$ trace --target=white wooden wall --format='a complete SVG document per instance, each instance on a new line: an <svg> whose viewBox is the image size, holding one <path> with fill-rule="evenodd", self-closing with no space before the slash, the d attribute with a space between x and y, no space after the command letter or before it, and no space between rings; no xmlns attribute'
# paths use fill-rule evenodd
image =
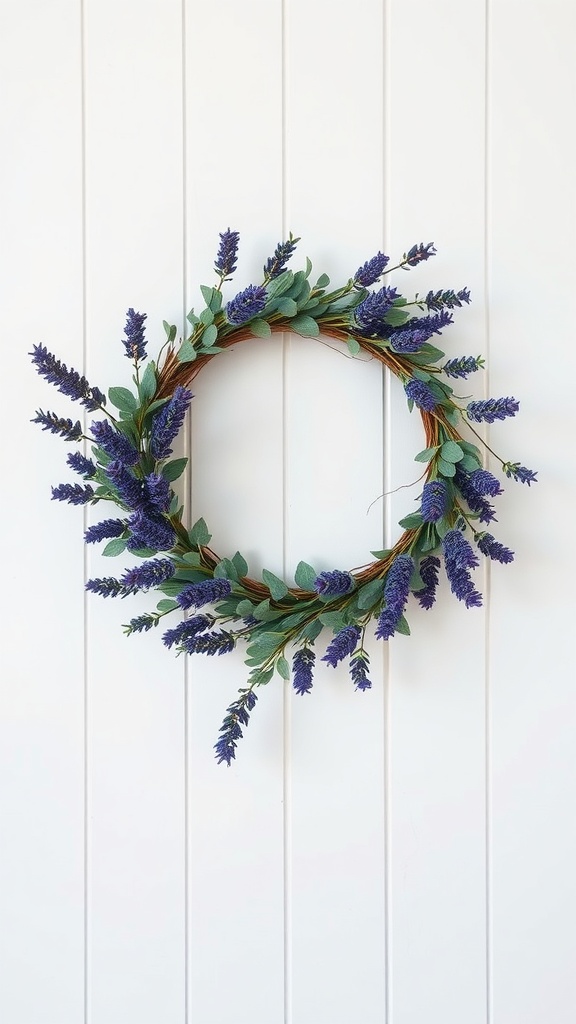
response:
<svg viewBox="0 0 576 1024"><path fill-rule="evenodd" d="M60 0L0 0L2 428L2 665L0 727L0 1021L5 1024L573 1024L576 1019L576 674L574 670L573 423L575 356L572 303L576 281L574 108L576 8L572 0ZM120 343L127 306L147 311L151 349L162 337L161 318L180 323L210 273L221 229L242 232L238 289L257 279L263 260L291 228L319 271L343 280L379 248L397 256L415 242L434 240L439 256L400 280L405 289L470 286L474 300L444 337L451 354L487 355L486 394L517 396L522 414L490 431L496 449L540 471L536 488L509 483L499 505L498 537L517 551L516 563L485 573L485 609L466 611L445 590L433 613L412 612L412 637L372 646L375 688L354 693L345 671L319 670L312 697L296 698L275 680L262 695L233 767L217 766L211 753L224 710L245 678L241 655L185 663L163 650L158 633L125 639L120 625L151 602L84 599L83 580L122 568L82 548L83 511L51 502L49 485L67 478L62 443L28 423L36 408L72 409L31 371L27 352L40 340L102 388L130 379ZM307 339L247 343L219 359L196 381L191 438L193 515L207 518L218 552L248 554L252 567L289 573L301 557L325 569L360 565L395 532L415 493L403 490L367 508L376 497L414 479L421 430L395 382L382 381L379 369Z"/></svg>

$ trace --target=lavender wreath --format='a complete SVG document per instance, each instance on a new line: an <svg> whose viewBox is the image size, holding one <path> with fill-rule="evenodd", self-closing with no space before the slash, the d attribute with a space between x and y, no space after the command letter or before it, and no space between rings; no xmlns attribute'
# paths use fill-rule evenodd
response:
<svg viewBox="0 0 576 1024"><path fill-rule="evenodd" d="M132 618L124 628L128 635L150 630L174 612L186 616L162 634L165 647L187 654L224 655L246 642L247 684L228 708L215 747L217 762L230 764L257 698L256 690L278 673L302 696L312 690L316 640L326 627L334 634L321 659L334 668L346 658L355 689L363 691L371 687L364 635L371 620L376 620L376 636L386 642L396 633L410 633L405 612L410 593L424 610L433 606L442 558L452 593L470 609L483 602L469 572L479 565L478 553L506 564L514 553L482 528L496 518L489 499L503 493L499 479L484 468L480 447L462 436L463 423L473 431L479 443L495 457L505 476L530 485L537 475L519 463L501 460L485 443L473 425L516 415L519 405L513 397L459 402L447 380L465 378L485 365L479 355L448 359L430 340L453 322L453 310L470 301L469 290L441 290L408 300L390 285L371 290L390 271L413 268L435 254L433 243L414 245L394 267L381 251L362 266L343 286L331 291L327 274L310 284L311 264L294 273L285 267L300 240L291 235L264 264L262 284L250 286L223 304L222 288L236 270L239 234L229 229L222 233L215 263L216 287L201 286L205 308L188 314L190 333L177 343L177 327L164 322L167 338L156 362L146 362L145 314L128 309L123 345L134 368L134 390L112 386L107 396L116 413L108 411L105 394L38 343L30 354L37 371L66 396L105 418L92 421L87 435L81 423L39 409L33 421L67 441L90 443L92 458L76 450L66 462L84 481L54 486L51 497L75 505L111 502L121 513L88 528L84 537L88 545L105 541L104 555L118 556L127 551L143 560L119 576L88 580L86 590L104 597L126 597L142 590L161 592L155 611ZM294 587L265 569L260 580L252 579L244 556L220 557L209 547L211 537L203 518L187 529L184 510L170 485L184 472L187 459L170 457L191 400L190 384L206 364L232 345L286 331L312 338L322 335L344 343L353 357L364 351L388 368L403 384L409 408L418 407L427 445L414 459L424 465L420 508L400 521L403 533L392 549L372 552L374 560L360 571L319 572L303 561L296 567ZM286 656L289 647L293 650L292 670Z"/></svg>

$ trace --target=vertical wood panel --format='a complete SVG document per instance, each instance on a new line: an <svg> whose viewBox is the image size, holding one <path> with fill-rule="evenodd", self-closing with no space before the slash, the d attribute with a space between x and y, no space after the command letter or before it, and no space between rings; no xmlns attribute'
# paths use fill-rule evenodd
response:
<svg viewBox="0 0 576 1024"><path fill-rule="evenodd" d="M485 1020L485 835L484 612L465 609L443 586L439 606L427 614L412 601L408 614L413 636L390 641L390 864L391 1018L394 1024L414 1024L421 1020L440 1020L445 1024L479 1024ZM439 251L435 259L399 278L405 294L443 287L471 287L474 305L456 314L456 324L445 331L439 343L452 354L475 354L485 349L484 294L484 2L468 3L463 18L462 5L452 0L391 5L388 23L388 102L387 177L390 247L401 254L415 242L434 240ZM424 445L417 411L408 420L402 387L394 380L391 387L390 462L393 488L417 477L419 470L411 460ZM411 502L421 491L421 484L392 496L391 523L419 506ZM479 374L470 387L456 388L458 394L483 387ZM485 589L479 569L479 589Z"/></svg>
<svg viewBox="0 0 576 1024"><path fill-rule="evenodd" d="M496 565L493 575L491 615L493 910L493 1024L539 1024L543 1019L568 1024L576 1017L576 888L574 884L576 775L575 763L576 711L573 642L573 606L574 550L568 539L574 503L572 425L573 383L576 366L571 318L563 306L576 281L576 261L571 241L576 227L574 196L576 161L573 142L576 13L572 4L558 0L546 5L500 1L492 4L490 43L490 205L491 393L515 395L521 402L517 418L490 430L494 449L539 471L539 483L529 488L509 481L504 499L502 539L517 551L511 573Z"/></svg>
<svg viewBox="0 0 576 1024"><path fill-rule="evenodd" d="M120 624L151 606L150 597L113 601L89 598L89 1006L93 1024L182 1022L185 992L183 665L170 660L157 632L125 638ZM120 344L128 306L148 312L147 332L152 355L163 341L162 318L179 323L182 306L183 257L182 204L181 6L179 0L150 0L142 4L90 1L86 11L87 310L90 371L99 382L130 384L130 365ZM89 551L89 574L96 577L120 572L132 559L111 562Z"/></svg>
<svg viewBox="0 0 576 1024"><path fill-rule="evenodd" d="M41 342L75 368L82 369L81 104L80 26L77 3L61 0L46 10L29 3L0 5L0 65L4 82L0 94L0 133L2 137L0 228L4 251L0 278L3 348L3 395L0 407L3 473L1 512L3 526L0 715L0 953L0 1018L11 1024L78 1024L83 1006L83 638L81 512L50 501L50 486L71 477L64 457L74 447L28 423L37 407L77 419L78 409L33 372L28 354L33 344Z"/></svg>
<svg viewBox="0 0 576 1024"><path fill-rule="evenodd" d="M296 1024L380 1022L385 1012L385 966L382 647L369 639L374 689L365 693L355 692L345 663L334 670L319 661L331 636L327 632L317 641L317 672L311 696L290 695L292 723L288 781L290 802L289 898L291 927L288 1019ZM327 271L335 284L344 281L382 246L382 4L374 1L363 5L363 18L332 17L332 6L318 0L293 0L287 7L286 135L287 139L287 227L304 236L300 250L314 262L313 278ZM302 558L321 570L353 568L371 560L370 550L382 547L382 500L367 508L383 491L382 448L382 376L378 364L349 358L347 351L331 351L335 343L291 337L287 362L286 558L290 573Z"/></svg>
<svg viewBox="0 0 576 1024"><path fill-rule="evenodd" d="M217 765L212 751L225 710L247 678L243 647L223 658L192 657L189 668L189 929L190 1019L207 1024L276 1024L283 1020L283 870L282 685L276 678L262 691L233 766ZM240 231L239 266L232 282L224 286L225 302L250 283L261 282L263 261L280 238L282 225L282 88L281 3L251 0L240 5L230 0L214 5L186 4L187 126L187 309L199 303L198 284L215 284L213 269L220 233L227 228ZM219 355L194 383L192 410L192 518L204 517L213 533L213 549L230 558L239 548L256 577L263 567L282 573L283 440L282 345L279 338L247 343Z"/></svg>

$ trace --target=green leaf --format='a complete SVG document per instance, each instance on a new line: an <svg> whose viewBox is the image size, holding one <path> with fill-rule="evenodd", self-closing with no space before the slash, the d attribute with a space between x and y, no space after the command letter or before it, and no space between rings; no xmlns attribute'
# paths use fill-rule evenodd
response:
<svg viewBox="0 0 576 1024"><path fill-rule="evenodd" d="M206 304L206 306L210 306L213 296L215 290L211 287L205 285L201 285L200 288L203 297Z"/></svg>
<svg viewBox="0 0 576 1024"><path fill-rule="evenodd" d="M405 617L401 616L398 622L395 627L395 632L405 635L410 635L410 628L408 623Z"/></svg>
<svg viewBox="0 0 576 1024"><path fill-rule="evenodd" d="M126 548L126 540L119 538L115 538L107 543L102 552L102 555L107 556L116 556L122 553Z"/></svg>
<svg viewBox="0 0 576 1024"><path fill-rule="evenodd" d="M285 635L281 633L269 632L254 635L253 641L247 649L247 653L249 657L258 658L261 660L265 660L273 655L277 650L283 646L286 641Z"/></svg>
<svg viewBox="0 0 576 1024"><path fill-rule="evenodd" d="M195 551L186 551L181 557L184 564L183 568L191 566L198 568L202 565L201 558L199 552Z"/></svg>
<svg viewBox="0 0 576 1024"><path fill-rule="evenodd" d="M170 325L167 321L163 320L163 326L166 333L168 342L171 343L176 339L177 329L176 325Z"/></svg>
<svg viewBox="0 0 576 1024"><path fill-rule="evenodd" d="M157 603L157 610L162 613L167 613L174 610L178 609L180 607L176 601L168 599L163 599Z"/></svg>
<svg viewBox="0 0 576 1024"><path fill-rule="evenodd" d="M297 303L291 298L283 297L278 300L276 305L278 312L287 317L294 317L298 311Z"/></svg>
<svg viewBox="0 0 576 1024"><path fill-rule="evenodd" d="M222 558L213 571L214 578L220 578L229 579L235 582L238 580L238 573L232 561L227 558Z"/></svg>
<svg viewBox="0 0 576 1024"><path fill-rule="evenodd" d="M209 308L205 308L201 313L199 319L201 323L207 326L213 324L214 320L214 312Z"/></svg>
<svg viewBox="0 0 576 1024"><path fill-rule="evenodd" d="M217 328L214 324L210 324L204 331L201 338L202 344L205 348L211 348L214 344L217 338L218 332Z"/></svg>
<svg viewBox="0 0 576 1024"><path fill-rule="evenodd" d="M222 293L217 289L213 289L213 293L209 303L209 307L214 314L220 311L222 304Z"/></svg>
<svg viewBox="0 0 576 1024"><path fill-rule="evenodd" d="M371 554L378 560L382 560L388 558L392 551L392 549L383 549L381 550L371 551Z"/></svg>
<svg viewBox="0 0 576 1024"><path fill-rule="evenodd" d="M420 452L416 455L414 461L425 463L429 463L439 449L440 445L432 447L427 448Z"/></svg>
<svg viewBox="0 0 576 1024"><path fill-rule="evenodd" d="M409 314L401 309L392 306L385 315L384 321L387 325L394 326L399 326L405 323L409 318Z"/></svg>
<svg viewBox="0 0 576 1024"><path fill-rule="evenodd" d="M292 614L282 618L281 624L284 630L288 631L298 625L308 617L309 613L308 606L305 610ZM306 602L307 606L308 602Z"/></svg>
<svg viewBox="0 0 576 1024"><path fill-rule="evenodd" d="M440 520L435 523L435 529L437 536L441 539L443 539L448 531L453 527L448 516L443 516Z"/></svg>
<svg viewBox="0 0 576 1024"><path fill-rule="evenodd" d="M318 279L315 286L315 289L323 289L327 287L330 283L330 277L326 274L322 274Z"/></svg>
<svg viewBox="0 0 576 1024"><path fill-rule="evenodd" d="M290 324L290 330L304 337L317 337L320 333L320 329L318 323L310 317L305 315L299 315L292 320Z"/></svg>
<svg viewBox="0 0 576 1024"><path fill-rule="evenodd" d="M441 457L444 461L449 462L456 463L462 460L464 453L460 445L452 440L448 440L443 443L440 451Z"/></svg>
<svg viewBox="0 0 576 1024"><path fill-rule="evenodd" d="M197 357L197 351L190 339L183 342L178 351L177 356L178 361L182 363L193 362Z"/></svg>
<svg viewBox="0 0 576 1024"><path fill-rule="evenodd" d="M319 617L319 621L325 626L332 629L334 633L338 633L348 625L347 619L343 612L340 611L324 612Z"/></svg>
<svg viewBox="0 0 576 1024"><path fill-rule="evenodd" d="M292 285L294 278L292 271L286 270L271 281L267 283L266 288L267 296L269 300L273 298L277 297L287 291Z"/></svg>
<svg viewBox="0 0 576 1024"><path fill-rule="evenodd" d="M184 471L188 461L187 457L172 460L165 465L162 469L161 474L164 479L170 482L174 481L180 477Z"/></svg>
<svg viewBox="0 0 576 1024"><path fill-rule="evenodd" d="M307 591L313 591L313 586L318 574L314 568L304 561L300 561L295 572L295 581L297 586L301 589Z"/></svg>
<svg viewBox="0 0 576 1024"><path fill-rule="evenodd" d="M399 525L404 529L414 529L420 527L423 523L422 515L419 513L410 514L399 521Z"/></svg>
<svg viewBox="0 0 576 1024"><path fill-rule="evenodd" d="M232 562L235 567L239 577L246 577L248 573L248 565L246 561L240 552L236 552L232 559Z"/></svg>
<svg viewBox="0 0 576 1024"><path fill-rule="evenodd" d="M251 601L247 599L243 599L238 603L237 608L237 614L243 617L247 617L253 615L254 605Z"/></svg>
<svg viewBox="0 0 576 1024"><path fill-rule="evenodd" d="M355 356L361 351L361 346L356 338L349 336L346 340L347 347L352 355Z"/></svg>
<svg viewBox="0 0 576 1024"><path fill-rule="evenodd" d="M362 610L368 609L375 603L377 599L383 597L384 580L380 579L375 579L364 585L359 591L357 597L358 608Z"/></svg>
<svg viewBox="0 0 576 1024"><path fill-rule="evenodd" d="M410 354L409 358L411 362L419 364L431 364L436 362L440 359L444 357L445 353L441 350L432 345L425 343L417 353Z"/></svg>
<svg viewBox="0 0 576 1024"><path fill-rule="evenodd" d="M312 642L319 636L323 628L323 624L317 619L313 619L301 630L301 637Z"/></svg>
<svg viewBox="0 0 576 1024"><path fill-rule="evenodd" d="M262 579L270 591L272 598L277 601L281 600L288 592L288 588L285 582L268 570L264 569L262 572Z"/></svg>
<svg viewBox="0 0 576 1024"><path fill-rule="evenodd" d="M121 387L111 387L108 392L109 399L112 404L121 411L131 414L138 408L138 403L136 397L128 389Z"/></svg>
<svg viewBox="0 0 576 1024"><path fill-rule="evenodd" d="M284 656L280 656L276 663L276 668L279 674L282 678L286 680L290 679L290 667L288 662Z"/></svg>
<svg viewBox="0 0 576 1024"><path fill-rule="evenodd" d="M193 325L195 325L199 323L199 318L195 314L193 309L187 314L186 318L188 322L189 322Z"/></svg>
<svg viewBox="0 0 576 1024"><path fill-rule="evenodd" d="M187 584L183 581L169 580L154 589L156 589L169 597L175 597L181 593Z"/></svg>
<svg viewBox="0 0 576 1024"><path fill-rule="evenodd" d="M153 398L157 387L155 364L151 361L147 366L140 382L139 389L139 394L141 402L148 401Z"/></svg>
<svg viewBox="0 0 576 1024"><path fill-rule="evenodd" d="M461 459L460 465L465 471L469 472L473 472L479 468L481 468L481 461L474 456L467 454Z"/></svg>
<svg viewBox="0 0 576 1024"><path fill-rule="evenodd" d="M265 685L269 682L274 674L274 668L273 666L263 671L252 670L251 677L252 684L260 686Z"/></svg>
<svg viewBox="0 0 576 1024"><path fill-rule="evenodd" d="M250 330L253 335L260 338L266 338L271 336L271 328L269 323L265 320L260 318L256 318L249 323Z"/></svg>
<svg viewBox="0 0 576 1024"><path fill-rule="evenodd" d="M308 257L306 257L306 269L305 274L306 278L308 278L311 272L312 268L312 263Z"/></svg>
<svg viewBox="0 0 576 1024"><path fill-rule="evenodd" d="M437 469L439 474L447 478L451 478L455 476L456 470L454 463L447 461L440 457L437 461Z"/></svg>
<svg viewBox="0 0 576 1024"><path fill-rule="evenodd" d="M192 546L205 546L210 542L211 537L204 519L200 518L193 526L187 535Z"/></svg>
<svg viewBox="0 0 576 1024"><path fill-rule="evenodd" d="M449 406L445 408L445 414L446 418L451 425L455 427L458 427L460 423L461 415L458 409Z"/></svg>

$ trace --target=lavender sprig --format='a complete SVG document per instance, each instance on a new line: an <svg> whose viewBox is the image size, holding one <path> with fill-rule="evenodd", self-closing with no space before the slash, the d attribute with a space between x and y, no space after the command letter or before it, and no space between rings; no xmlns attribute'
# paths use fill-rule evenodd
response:
<svg viewBox="0 0 576 1024"><path fill-rule="evenodd" d="M315 652L309 647L305 646L296 652L293 659L292 666L293 673L292 680L293 688L297 694L302 695L311 691L313 684L313 671L315 663Z"/></svg>
<svg viewBox="0 0 576 1024"><path fill-rule="evenodd" d="M480 551L491 559L504 564L514 561L514 553L495 539L490 533L484 533L476 537L477 545Z"/></svg>
<svg viewBox="0 0 576 1024"><path fill-rule="evenodd" d="M236 326L241 325L256 317L263 311L266 304L266 289L262 286L257 286L251 285L235 296L226 306L226 316L229 323Z"/></svg>
<svg viewBox="0 0 576 1024"><path fill-rule="evenodd" d="M225 232L219 234L220 243L214 268L222 282L229 280L236 270L237 266L237 254L240 236L238 232L232 231L228 228Z"/></svg>
<svg viewBox="0 0 576 1024"><path fill-rule="evenodd" d="M468 375L476 371L484 366L484 360L480 356L476 357L467 356L463 357L454 358L447 361L442 368L443 372L449 377L466 379Z"/></svg>
<svg viewBox="0 0 576 1024"><path fill-rule="evenodd" d="M470 304L470 291L466 287L457 292L451 289L446 290L430 291L428 293L423 301L429 310L440 310L444 308L452 309L456 307L460 307L465 303Z"/></svg>
<svg viewBox="0 0 576 1024"><path fill-rule="evenodd" d="M266 282L279 276L283 271L287 263L293 254L300 239L301 238L294 238L291 233L289 237L285 242L278 244L274 252L273 256L269 258L263 268L264 280Z"/></svg>
<svg viewBox="0 0 576 1024"><path fill-rule="evenodd" d="M314 590L320 595L325 597L342 595L350 592L355 586L354 580L350 573L337 570L320 573L314 582Z"/></svg>
<svg viewBox="0 0 576 1024"><path fill-rule="evenodd" d="M159 461L169 457L172 452L171 444L177 436L184 421L185 416L193 396L191 392L178 384L175 389L170 401L161 408L153 420L150 443L150 451L154 458Z"/></svg>
<svg viewBox="0 0 576 1024"><path fill-rule="evenodd" d="M365 336L387 337L391 329L385 322L385 318L399 294L395 288L383 287L376 292L369 294L358 306L354 312L354 321L358 332Z"/></svg>
<svg viewBox="0 0 576 1024"><path fill-rule="evenodd" d="M134 466L139 460L138 450L126 435L115 429L108 420L92 422L90 429L97 445L113 460L119 460L126 466Z"/></svg>
<svg viewBox="0 0 576 1024"><path fill-rule="evenodd" d="M120 581L121 585L131 590L145 591L159 586L174 576L175 568L174 563L168 559L153 559L126 570Z"/></svg>
<svg viewBox="0 0 576 1024"><path fill-rule="evenodd" d="M190 640L211 627L215 621L214 617L206 614L201 614L187 619L180 623L175 627L166 631L163 636L162 639L166 647L170 648L174 645L185 648L185 644Z"/></svg>
<svg viewBox="0 0 576 1024"><path fill-rule="evenodd" d="M516 481L527 484L529 487L532 482L537 482L537 473L519 464L520 463L505 462L502 467L503 471L508 478L512 478Z"/></svg>
<svg viewBox="0 0 576 1024"><path fill-rule="evenodd" d="M79 401L88 411L93 412L105 405L106 400L104 394L97 388L91 387L86 378L73 369L69 370L65 364L48 351L44 344L33 345L33 351L29 353L32 357L32 361L38 373L61 392L74 401Z"/></svg>
<svg viewBox="0 0 576 1024"><path fill-rule="evenodd" d="M31 422L40 424L43 430L47 430L59 436L68 441L78 441L82 439L83 435L82 426L80 421L73 422L70 418L64 418L60 417L54 412L45 412L38 410L35 417Z"/></svg>
<svg viewBox="0 0 576 1024"><path fill-rule="evenodd" d="M96 467L93 461L87 458L80 452L69 453L67 457L67 464L76 472L85 478L89 479L95 476L96 472Z"/></svg>
<svg viewBox="0 0 576 1024"><path fill-rule="evenodd" d="M249 714L253 709L257 700L254 690L250 689L241 693L241 696L228 707L220 731L220 735L214 747L218 764L226 762L229 767L235 757L238 740L242 738L243 734L241 726L247 726L249 722Z"/></svg>
<svg viewBox="0 0 576 1024"><path fill-rule="evenodd" d="M477 567L479 562L471 546L459 530L455 529L447 533L442 541L446 572L452 592L458 599L464 602L467 608L482 606L482 596L474 587L468 569Z"/></svg>
<svg viewBox="0 0 576 1024"><path fill-rule="evenodd" d="M126 356L136 363L146 360L146 345L144 323L147 318L147 314L136 312L133 308L129 308L127 312L127 316L125 328L125 338L123 341Z"/></svg>
<svg viewBox="0 0 576 1024"><path fill-rule="evenodd" d="M446 513L448 506L448 492L446 483L442 480L435 480L425 483L422 494L421 509L421 514L424 521L432 523L439 521Z"/></svg>
<svg viewBox="0 0 576 1024"><path fill-rule="evenodd" d="M52 488L52 500L65 501L73 505L81 505L91 501L94 496L94 490L91 485L71 484L64 483Z"/></svg>
<svg viewBox="0 0 576 1024"><path fill-rule="evenodd" d="M368 676L369 662L368 654L364 651L360 651L350 662L350 675L356 690L364 691L372 688L372 682Z"/></svg>
<svg viewBox="0 0 576 1024"><path fill-rule="evenodd" d="M466 408L466 411L469 419L475 422L485 422L492 423L496 420L503 420L508 417L513 417L519 409L519 402L509 396L504 398L491 399L469 402Z"/></svg>
<svg viewBox="0 0 576 1024"><path fill-rule="evenodd" d="M84 537L87 544L100 542L106 539L111 539L120 537L125 531L127 527L126 521L118 519L107 519L89 527L86 531Z"/></svg>
<svg viewBox="0 0 576 1024"><path fill-rule="evenodd" d="M426 244L422 243L414 245L403 258L403 262L412 267L416 266L421 262L425 261L437 254L433 243L431 242Z"/></svg>
<svg viewBox="0 0 576 1024"><path fill-rule="evenodd" d="M421 562L419 568L419 574L425 586L414 592L414 595L423 609L428 610L432 608L436 598L436 591L438 583L440 560L434 556L427 556Z"/></svg>
<svg viewBox="0 0 576 1024"><path fill-rule="evenodd" d="M354 276L354 284L363 287L368 287L376 282L381 276L385 268L389 262L389 257L379 251L376 255L362 265L356 272Z"/></svg>
<svg viewBox="0 0 576 1024"><path fill-rule="evenodd" d="M416 378L411 378L405 386L405 392L408 398L412 400L421 410L432 412L438 403L436 397L426 383Z"/></svg>
<svg viewBox="0 0 576 1024"><path fill-rule="evenodd" d="M386 604L379 617L375 635L379 639L388 640L396 631L404 612L410 589L410 582L414 568L413 558L406 554L400 554L394 560L388 572L384 588L384 597Z"/></svg>
<svg viewBox="0 0 576 1024"><path fill-rule="evenodd" d="M177 601L181 608L185 610L192 607L199 608L207 604L213 603L227 596L231 593L231 584L227 579L219 578L213 578L201 582L188 585L176 598Z"/></svg>
<svg viewBox="0 0 576 1024"><path fill-rule="evenodd" d="M338 632L328 647L326 653L322 659L335 668L339 662L349 655L351 655L356 647L360 638L361 632L360 628L355 626L347 626Z"/></svg>

